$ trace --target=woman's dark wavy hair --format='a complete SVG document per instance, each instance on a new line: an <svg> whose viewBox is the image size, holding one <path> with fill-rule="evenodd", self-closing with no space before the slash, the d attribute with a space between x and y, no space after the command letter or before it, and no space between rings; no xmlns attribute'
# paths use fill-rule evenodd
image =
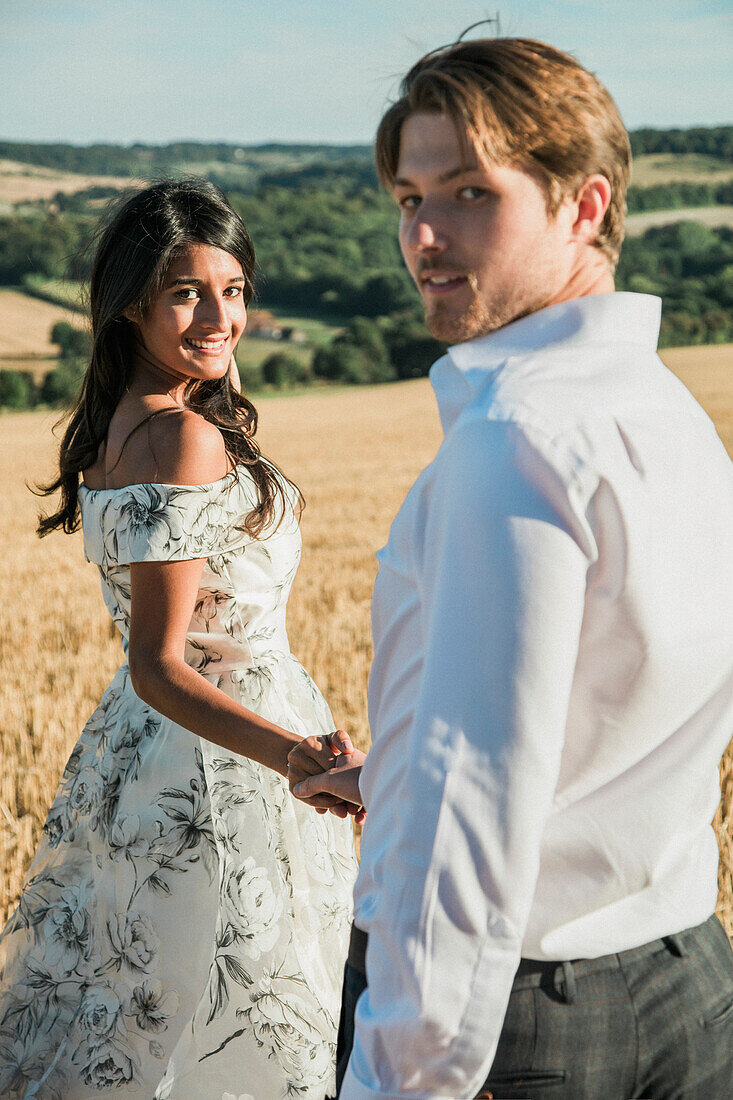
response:
<svg viewBox="0 0 733 1100"><path fill-rule="evenodd" d="M60 490L61 500L57 512L39 517L38 534L42 537L59 527L68 533L78 528L80 519L78 496L80 473L95 462L114 412L129 383L135 358L136 326L123 315L134 310L144 315L160 291L169 265L188 245L206 244L226 251L240 263L245 277L244 298L248 305L254 294L255 254L247 229L220 189L203 179L157 182L116 205L109 220L98 229L92 262L89 294L93 348L78 398L68 414L68 423L59 449L59 476L36 490L43 496ZM257 488L258 503L244 521L244 528L254 537L284 514L286 480L274 464L263 458L255 439L258 417L254 405L231 385L228 373L219 379L189 382L184 392L184 404L218 427L231 463L247 465Z"/></svg>

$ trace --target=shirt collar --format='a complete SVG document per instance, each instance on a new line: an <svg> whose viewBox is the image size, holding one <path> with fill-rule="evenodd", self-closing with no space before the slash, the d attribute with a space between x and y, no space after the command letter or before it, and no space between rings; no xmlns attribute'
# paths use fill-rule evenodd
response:
<svg viewBox="0 0 733 1100"><path fill-rule="evenodd" d="M452 346L431 368L430 379L437 398L443 431L447 430L480 386L510 358L561 346L571 348L593 343L608 346L624 344L640 345L653 351L657 345L661 315L661 299L655 296L623 292L614 292L577 298L537 311L487 335Z"/></svg>

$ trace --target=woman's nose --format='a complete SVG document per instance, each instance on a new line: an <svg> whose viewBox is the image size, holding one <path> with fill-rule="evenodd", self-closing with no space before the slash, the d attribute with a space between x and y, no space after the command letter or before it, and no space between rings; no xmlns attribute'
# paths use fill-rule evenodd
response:
<svg viewBox="0 0 733 1100"><path fill-rule="evenodd" d="M213 295L201 300L198 319L200 323L207 325L213 330L223 332L228 330L230 326L226 299L218 295Z"/></svg>

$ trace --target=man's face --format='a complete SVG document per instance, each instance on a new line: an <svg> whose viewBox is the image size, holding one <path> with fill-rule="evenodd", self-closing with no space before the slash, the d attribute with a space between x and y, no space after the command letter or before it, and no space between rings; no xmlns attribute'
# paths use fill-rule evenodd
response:
<svg viewBox="0 0 733 1100"><path fill-rule="evenodd" d="M470 147L464 156L456 129L450 117L436 113L417 112L408 117L402 126L398 166L393 191L401 210L399 238L404 260L420 292L424 304L427 326L436 338L449 342L459 342L483 335L561 299L571 275L574 252L570 204L565 200L554 218L548 217L545 192L531 174L509 165L483 166Z"/></svg>

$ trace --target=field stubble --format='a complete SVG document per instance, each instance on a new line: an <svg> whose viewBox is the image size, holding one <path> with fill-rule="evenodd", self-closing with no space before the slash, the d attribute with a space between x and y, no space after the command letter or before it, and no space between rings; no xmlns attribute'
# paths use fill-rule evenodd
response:
<svg viewBox="0 0 733 1100"><path fill-rule="evenodd" d="M300 484L308 502L303 518L304 559L289 604L289 633L293 650L323 690L338 724L350 730L361 747L367 746L366 686L371 654L369 610L376 565L374 553L386 540L390 522L418 472L434 456L441 436L430 384L421 381L261 401L261 446ZM0 417L0 475L5 491L2 568L0 575L0 746L4 763L0 779L0 922L15 904L64 765L81 728L122 659L122 650L101 600L97 570L84 561L80 536L54 535L40 542L34 534L37 503L24 481L46 477L52 470L54 450L50 430L54 418L40 412ZM665 357L715 419L730 453L733 449L733 347L666 352ZM730 748L721 766L723 801L716 819L721 855L719 912L733 934L733 754Z"/></svg>

